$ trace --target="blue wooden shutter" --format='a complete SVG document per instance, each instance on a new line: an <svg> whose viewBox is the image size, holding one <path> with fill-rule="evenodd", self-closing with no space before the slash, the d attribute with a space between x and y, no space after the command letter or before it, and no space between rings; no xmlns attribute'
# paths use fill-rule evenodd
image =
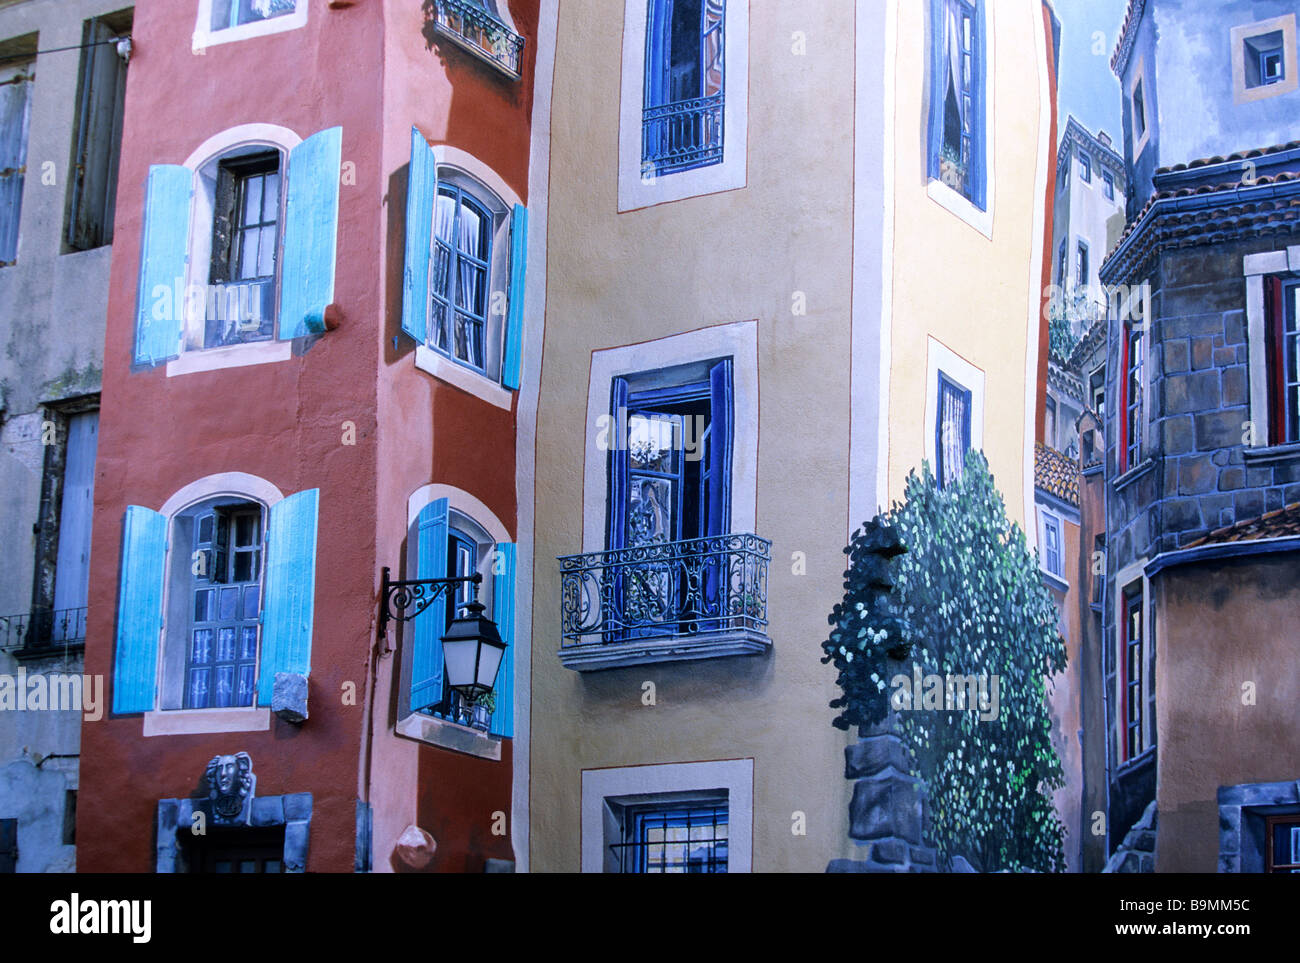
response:
<svg viewBox="0 0 1300 963"><path fill-rule="evenodd" d="M406 211L406 228L401 329L421 345L427 341L427 320L429 309L429 277L432 243L432 220L437 191L436 160L432 149L416 126L412 128Z"/></svg>
<svg viewBox="0 0 1300 963"><path fill-rule="evenodd" d="M734 412L732 362L730 358L713 365L710 371L710 441L707 453L710 484L707 494L707 536L728 534L730 530L732 443Z"/></svg>
<svg viewBox="0 0 1300 963"><path fill-rule="evenodd" d="M156 708L156 682L159 644L163 623L163 592L168 520L161 514L141 506L129 506L125 513L121 558L113 686L113 712L118 713L149 712Z"/></svg>
<svg viewBox="0 0 1300 963"><path fill-rule="evenodd" d="M496 735L514 738L514 689L516 577L516 546L512 543L496 543L493 570L493 619L503 640L507 645L494 689L496 696L496 707L491 720L490 732Z"/></svg>
<svg viewBox="0 0 1300 963"><path fill-rule="evenodd" d="M527 250L528 210L522 205L514 205L511 232L511 246L508 312L502 375L502 381L505 387L518 390L521 382L521 371Z"/></svg>
<svg viewBox="0 0 1300 963"><path fill-rule="evenodd" d="M438 703L442 700L443 662L441 639L446 629L446 614L445 595L414 618L410 693L411 711L416 712ZM448 577L448 501L444 498L431 502L420 511L417 521L417 579Z"/></svg>
<svg viewBox="0 0 1300 963"><path fill-rule="evenodd" d="M981 210L987 210L987 178L988 156L991 150L988 126L987 105L987 72L986 43L988 7L984 0L975 0L975 14L973 20L972 56L974 60L972 138L972 162L974 181L971 200Z"/></svg>
<svg viewBox="0 0 1300 963"><path fill-rule="evenodd" d="M940 160L943 137L943 129L946 65L944 38L946 11L945 0L930 0L930 18L931 34L930 39L929 132L927 158L928 175L930 179L940 179Z"/></svg>
<svg viewBox="0 0 1300 963"><path fill-rule="evenodd" d="M319 489L310 489L289 496L271 508L267 529L262 644L258 684L258 705L271 705L275 673L282 672L308 675L310 671L316 560Z"/></svg>
<svg viewBox="0 0 1300 963"><path fill-rule="evenodd" d="M290 152L287 175L288 187L285 218L279 325L279 338L288 339L324 331L324 310L334 299L341 163L341 127L333 127L309 137Z"/></svg>
<svg viewBox="0 0 1300 963"><path fill-rule="evenodd" d="M626 536L626 515L628 499L628 453L626 449L625 423L629 394L629 386L625 378L615 378L612 383L611 398L611 411L612 423L608 436L609 458L609 479L607 513L607 549L614 550L624 547Z"/></svg>
<svg viewBox="0 0 1300 963"><path fill-rule="evenodd" d="M645 68L645 95L644 106L648 108L662 105L668 102L670 65L669 60L673 0L651 0L647 24L647 48Z"/></svg>
<svg viewBox="0 0 1300 963"><path fill-rule="evenodd" d="M177 165L155 165L150 168L147 184L138 292L134 362L138 365L154 365L179 356L183 318L181 310L185 285L193 173L188 168Z"/></svg>

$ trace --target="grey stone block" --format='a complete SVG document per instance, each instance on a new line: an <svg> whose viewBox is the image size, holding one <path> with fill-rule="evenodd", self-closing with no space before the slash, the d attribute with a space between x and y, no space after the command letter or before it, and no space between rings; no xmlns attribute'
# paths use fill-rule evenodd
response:
<svg viewBox="0 0 1300 963"><path fill-rule="evenodd" d="M1220 406L1220 380L1218 372L1207 370L1186 375L1170 376L1164 380L1164 412L1169 415L1217 410Z"/></svg>
<svg viewBox="0 0 1300 963"><path fill-rule="evenodd" d="M290 873L301 873L305 871L309 849L309 831L310 825L308 821L294 821L286 824L285 833L284 856L284 871Z"/></svg>
<svg viewBox="0 0 1300 963"><path fill-rule="evenodd" d="M1188 371L1190 366L1190 350L1188 341L1182 339L1164 342L1164 370L1166 374L1174 374Z"/></svg>
<svg viewBox="0 0 1300 963"><path fill-rule="evenodd" d="M1254 488L1260 488L1269 486L1273 484L1273 471L1272 466L1251 466L1247 468L1247 487Z"/></svg>
<svg viewBox="0 0 1300 963"><path fill-rule="evenodd" d="M890 776L883 778L857 780L850 805L850 836L855 839L872 840L896 836L914 844L921 841L921 810L917 781L909 777Z"/></svg>
<svg viewBox="0 0 1300 963"><path fill-rule="evenodd" d="M1249 416L1244 408L1219 410L1195 416L1195 433L1197 450L1204 451L1235 447L1241 444L1243 432L1242 424Z"/></svg>
<svg viewBox="0 0 1300 963"><path fill-rule="evenodd" d="M953 873L974 873L978 872L962 855L956 855L951 860Z"/></svg>
<svg viewBox="0 0 1300 963"><path fill-rule="evenodd" d="M934 850L927 847L915 847L909 847L908 853L910 862L915 866L928 867L933 867L937 868L937 856Z"/></svg>
<svg viewBox="0 0 1300 963"><path fill-rule="evenodd" d="M1214 346L1211 337L1201 337L1191 340L1191 366L1193 370L1207 369L1212 366Z"/></svg>
<svg viewBox="0 0 1300 963"><path fill-rule="evenodd" d="M907 846L902 840L894 838L880 840L874 843L870 850L872 859L878 862L886 864L900 864L906 862L908 850Z"/></svg>
<svg viewBox="0 0 1300 963"><path fill-rule="evenodd" d="M1174 531L1187 531L1203 528L1199 506L1196 500L1192 498L1172 499L1165 503L1163 510L1166 529Z"/></svg>
<svg viewBox="0 0 1300 963"><path fill-rule="evenodd" d="M867 873L872 872L866 861L861 861L844 858L838 858L830 861L825 872L829 873Z"/></svg>
<svg viewBox="0 0 1300 963"><path fill-rule="evenodd" d="M276 673L273 684L272 711L281 719L292 724L300 724L308 718L308 677L298 673Z"/></svg>
<svg viewBox="0 0 1300 963"><path fill-rule="evenodd" d="M1176 417L1171 417L1164 420L1161 427L1162 435L1162 448L1165 454L1170 455L1184 454L1193 450L1194 436L1193 430L1194 426L1192 417L1187 415Z"/></svg>
<svg viewBox="0 0 1300 963"><path fill-rule="evenodd" d="M1248 401L1248 385L1245 367L1234 364L1230 367L1224 368L1222 372L1222 383L1221 388L1223 405L1246 405Z"/></svg>
<svg viewBox="0 0 1300 963"><path fill-rule="evenodd" d="M1239 467L1230 467L1223 470L1219 476L1219 490L1224 491L1234 491L1243 488L1245 484L1245 471Z"/></svg>
<svg viewBox="0 0 1300 963"><path fill-rule="evenodd" d="M1238 522L1250 520L1261 516L1264 512L1264 500L1262 491L1247 491L1239 493L1234 496L1234 515Z"/></svg>
<svg viewBox="0 0 1300 963"><path fill-rule="evenodd" d="M296 793L282 796L285 817L286 821L311 819L312 811L312 793Z"/></svg>
<svg viewBox="0 0 1300 963"><path fill-rule="evenodd" d="M267 797L255 797L253 801L251 824L257 827L277 826L282 825L285 821L283 802L283 796L269 796Z"/></svg>
<svg viewBox="0 0 1300 963"><path fill-rule="evenodd" d="M1135 835L1131 842L1132 848L1139 852L1154 853L1156 842L1156 834L1149 830L1142 830ZM1126 839L1126 843L1130 841Z"/></svg>
<svg viewBox="0 0 1300 963"><path fill-rule="evenodd" d="M1178 494L1188 495L1204 494L1215 490L1218 480L1218 470L1209 456L1203 455L1181 457L1178 464L1179 476Z"/></svg>
<svg viewBox="0 0 1300 963"><path fill-rule="evenodd" d="M845 776L850 780L874 775L891 766L899 772L905 774L909 772L909 763L905 746L895 734L867 736L845 749Z"/></svg>

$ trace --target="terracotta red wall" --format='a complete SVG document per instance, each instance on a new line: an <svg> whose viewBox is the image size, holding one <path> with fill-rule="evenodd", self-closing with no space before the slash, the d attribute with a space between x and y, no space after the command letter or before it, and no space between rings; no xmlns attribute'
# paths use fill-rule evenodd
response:
<svg viewBox="0 0 1300 963"><path fill-rule="evenodd" d="M363 708L342 706L339 694L345 680L364 685L374 603L375 339L382 289L370 256L381 239L378 183L382 24L373 3L339 11L314 3L305 28L191 52L192 5L145 0L136 7L111 276L98 459L86 669L105 676L110 694L122 516L130 503L158 510L169 496L190 482L214 472L245 471L273 482L285 495L308 488L321 489L310 720L300 728L273 720L270 732L144 738L139 714L83 725L78 861L82 871L150 871L154 864L153 829L157 799L188 796L198 788L206 761L219 752L249 751L262 795L308 791L315 797L308 870L343 871L352 869L357 767ZM356 164L357 184L342 187L336 296L346 320L299 357L282 362L167 378L164 367L130 372L145 177L151 163L182 163L207 137L231 126L255 122L284 125L304 137L335 124L343 126L343 159ZM356 446L342 445L342 422L356 424Z"/></svg>

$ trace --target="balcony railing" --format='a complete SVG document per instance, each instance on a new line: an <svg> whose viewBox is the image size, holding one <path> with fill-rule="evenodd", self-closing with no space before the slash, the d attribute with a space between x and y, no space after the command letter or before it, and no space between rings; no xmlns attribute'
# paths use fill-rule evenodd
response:
<svg viewBox="0 0 1300 963"><path fill-rule="evenodd" d="M757 652L767 648L767 583L771 542L752 534L732 534L559 558L561 573L561 659L578 669Z"/></svg>
<svg viewBox="0 0 1300 963"><path fill-rule="evenodd" d="M475 56L498 68L514 79L519 79L522 53L525 40L486 11L481 5L470 0L433 0L433 27Z"/></svg>
<svg viewBox="0 0 1300 963"><path fill-rule="evenodd" d="M647 175L670 173L721 162L723 158L723 94L716 95L647 108L643 110L643 173Z"/></svg>
<svg viewBox="0 0 1300 963"><path fill-rule="evenodd" d="M57 654L58 650L83 646L86 638L86 607L58 610L43 609L0 618L0 648L19 656L50 654Z"/></svg>

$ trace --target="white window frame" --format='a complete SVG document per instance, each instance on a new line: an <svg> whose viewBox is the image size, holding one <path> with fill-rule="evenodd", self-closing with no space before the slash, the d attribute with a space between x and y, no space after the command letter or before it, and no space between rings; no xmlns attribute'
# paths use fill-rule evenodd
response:
<svg viewBox="0 0 1300 963"><path fill-rule="evenodd" d="M1065 521L1062 515L1047 508L1040 504L1038 508L1039 545L1041 550L1040 555L1040 567L1042 571L1064 584L1068 589L1069 581L1065 574ZM1047 543L1046 535L1048 527L1054 527L1057 533L1059 572L1052 570L1048 564L1046 547Z"/></svg>
<svg viewBox="0 0 1300 963"><path fill-rule="evenodd" d="M512 542L508 529L482 501L464 490L446 484L428 484L418 489L407 499L407 573L417 571L418 555L417 526L420 512L430 503L445 498L448 503L449 528L471 534L466 528L477 528L493 543L487 552L481 551L487 543L480 541L477 570L483 577L477 599L485 605L487 617L492 618L495 606L494 591L494 544ZM502 737L410 709L410 685L413 651L413 631L403 630L400 649L396 733L414 740L491 760L500 760ZM468 524L457 525L456 518L465 520ZM516 645L522 635L516 631ZM520 708L516 697L516 715Z"/></svg>
<svg viewBox="0 0 1300 963"><path fill-rule="evenodd" d="M1114 579L1113 605L1115 613L1113 647L1115 661L1115 700L1112 704L1114 717L1112 731L1115 770L1123 770L1148 757L1156 747L1156 721L1149 710L1155 670L1155 653L1152 645L1153 631L1153 610L1150 583L1144 571L1148 560L1144 557L1124 567ZM1125 696L1121 665L1127 657L1125 637L1126 630L1126 590L1140 582L1142 595L1143 656L1143 677L1141 694L1143 750L1136 755L1123 759L1127 732L1121 729L1119 722Z"/></svg>
<svg viewBox="0 0 1300 963"><path fill-rule="evenodd" d="M1126 91L1130 112L1130 123L1133 146L1132 155L1135 160L1139 157L1150 139L1153 126L1151 95L1151 85L1146 74L1144 56L1139 56ZM1142 113L1144 128L1140 134L1137 123L1137 113L1134 94L1140 84L1143 92L1143 109Z"/></svg>
<svg viewBox="0 0 1300 963"><path fill-rule="evenodd" d="M640 374L717 358L731 357L733 362L733 423L731 493L731 531L739 533L756 532L759 392L757 321L726 323L648 342L592 351L590 370L583 489L583 553L605 551L609 451L600 448L602 416L609 416L611 386L615 377Z"/></svg>
<svg viewBox="0 0 1300 963"><path fill-rule="evenodd" d="M665 794L685 794L724 790L727 794L728 820L728 873L745 873L753 871L753 758L727 760L645 765L583 770L581 774L581 872L600 873L605 871L605 854L611 841L608 837L615 823L607 800L625 800L629 797L646 797L648 803Z"/></svg>
<svg viewBox="0 0 1300 963"><path fill-rule="evenodd" d="M448 145L434 145L433 150L439 186L445 180L468 192L493 215L492 257L488 280L488 305L484 344L485 373L476 370L435 349L427 343L415 346L414 363L417 368L488 403L505 410L511 410L514 393L501 384L504 362L506 326L509 313L511 238L514 207L522 203L518 195L495 170L468 152ZM432 310L426 309L426 332L432 337ZM498 312L493 310L494 304L502 307Z"/></svg>
<svg viewBox="0 0 1300 963"><path fill-rule="evenodd" d="M938 391L940 371L949 380L971 393L971 423L970 450L983 451L985 391L985 373L931 336L928 339L925 409L925 457L934 472L937 467L936 434L939 414Z"/></svg>
<svg viewBox="0 0 1300 963"><path fill-rule="evenodd" d="M1293 273L1300 274L1300 244L1278 250L1248 255L1243 258L1243 267L1247 288L1246 308L1248 336L1249 409L1252 427L1253 448L1269 448L1279 443L1269 437L1270 421L1270 406L1266 348L1267 339L1264 288L1264 276Z"/></svg>
<svg viewBox="0 0 1300 963"><path fill-rule="evenodd" d="M995 5L994 0L987 0L983 7L985 20L984 27L985 57L984 84L984 116L986 127L983 140L985 181L985 209L981 210L975 203L937 178L931 179L928 174L929 157L924 151L921 156L922 172L927 182L927 196L992 241L993 226L995 191L995 119L997 115L994 95L995 89L995 32L992 21ZM931 86L927 84L927 101L923 117L929 117L928 91ZM930 25L930 29L936 29L935 25Z"/></svg>
<svg viewBox="0 0 1300 963"><path fill-rule="evenodd" d="M1230 32L1232 80L1234 103L1240 104L1258 101L1295 91L1300 85L1300 76L1297 71L1297 25L1295 12L1233 28ZM1249 39L1278 31L1282 33L1284 76L1279 82L1251 87L1246 87L1245 54L1245 44Z"/></svg>
<svg viewBox="0 0 1300 963"><path fill-rule="evenodd" d="M284 361L292 357L292 342L274 337L269 340L214 348L204 348L206 304L192 303L189 293L197 289L207 292L215 201L216 171L221 159L238 150L261 146L281 153L280 179L281 189L277 258L276 313L283 287L279 274L283 259L284 218L289 168L288 155L303 139L288 128L270 124L246 124L223 130L204 141L182 164L192 172L192 192L186 273L183 295L184 316L180 355L166 364L167 377L197 372Z"/></svg>
<svg viewBox="0 0 1300 963"><path fill-rule="evenodd" d="M303 27L307 23L310 0L296 0L295 12L266 20L256 21L234 27L228 27L215 30L211 29L211 19L213 0L198 0L198 14L192 39L192 52L201 55L206 47L241 41L255 37L285 32Z"/></svg>
<svg viewBox="0 0 1300 963"><path fill-rule="evenodd" d="M642 141L648 0L625 0L621 77L618 179L618 212L622 213L664 203L746 187L747 182L749 11L749 0L726 0L724 19L724 111L723 162L675 173L644 176L642 169Z"/></svg>
<svg viewBox="0 0 1300 963"><path fill-rule="evenodd" d="M173 534L176 516L199 503L218 497L240 498L262 505L265 527L272 507L284 499L283 494L275 485L260 477L240 472L227 472L206 476L188 484L169 497L159 511L167 520L168 548L164 559L163 624L156 667L155 708L143 714L143 733L145 737L171 735L262 731L270 730L271 708L263 706L199 709L162 709L159 704L164 692L164 666L166 649L169 644L187 645L187 639L169 639L166 620L172 589L170 574L176 547ZM261 656L259 640L259 665Z"/></svg>

